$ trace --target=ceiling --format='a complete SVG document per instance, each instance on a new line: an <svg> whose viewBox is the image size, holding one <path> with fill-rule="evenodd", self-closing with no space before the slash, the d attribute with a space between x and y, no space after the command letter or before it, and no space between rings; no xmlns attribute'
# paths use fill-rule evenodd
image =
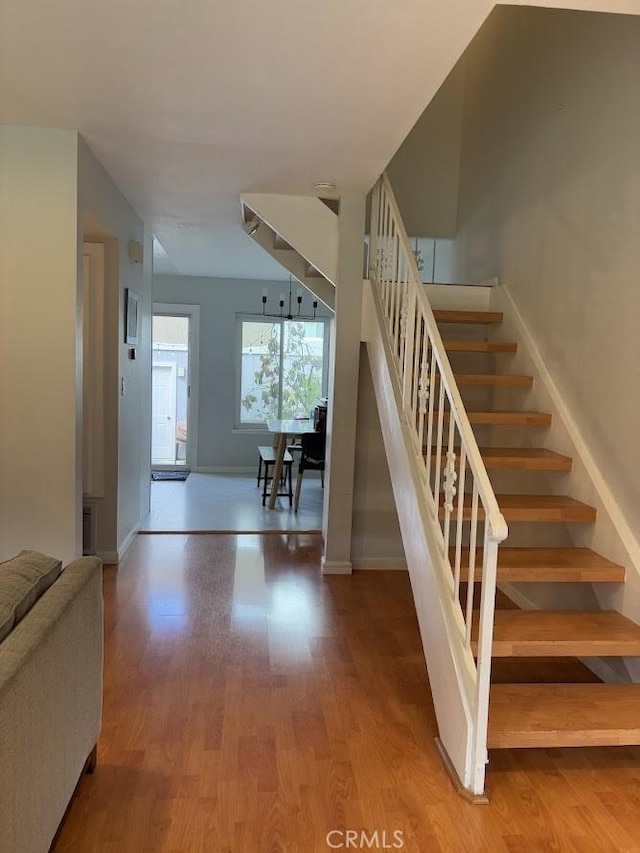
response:
<svg viewBox="0 0 640 853"><path fill-rule="evenodd" d="M284 278L289 276L240 229L240 192L312 194L315 181L333 181L340 193L368 191L493 6L490 0L326 0L180 0L55 0L3 0L0 12L0 123L77 129L159 241L155 271L191 275L242 278ZM640 12L639 0L541 1L538 5Z"/></svg>

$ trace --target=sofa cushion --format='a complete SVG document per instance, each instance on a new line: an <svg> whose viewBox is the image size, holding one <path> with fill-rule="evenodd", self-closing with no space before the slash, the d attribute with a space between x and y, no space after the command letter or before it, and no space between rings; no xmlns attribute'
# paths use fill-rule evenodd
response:
<svg viewBox="0 0 640 853"><path fill-rule="evenodd" d="M26 614L38 599L60 575L62 566L61 561L35 551L23 550L15 557L0 564L0 642L8 635L13 628Z"/></svg>

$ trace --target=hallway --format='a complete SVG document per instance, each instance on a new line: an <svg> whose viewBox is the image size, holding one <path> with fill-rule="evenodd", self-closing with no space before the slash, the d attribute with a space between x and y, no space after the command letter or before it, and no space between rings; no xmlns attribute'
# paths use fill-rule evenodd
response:
<svg viewBox="0 0 640 853"><path fill-rule="evenodd" d="M455 793L433 746L436 730L408 575L402 572L366 572L322 578L319 572L320 537L316 535L139 536L120 567L105 567L106 638L104 720L95 775L84 777L54 851L141 853L327 853L327 833L336 845L346 830L377 834L378 850L400 838L410 853L537 850L596 851L636 849L640 844L637 816L640 749L505 751L492 754L488 778L489 806L470 806ZM571 681L577 662L564 661L564 676Z"/></svg>

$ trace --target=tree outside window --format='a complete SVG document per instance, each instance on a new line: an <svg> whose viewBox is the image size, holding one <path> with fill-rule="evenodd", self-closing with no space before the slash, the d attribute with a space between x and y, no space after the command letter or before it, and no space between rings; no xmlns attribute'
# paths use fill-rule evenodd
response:
<svg viewBox="0 0 640 853"><path fill-rule="evenodd" d="M240 396L240 423L264 423L268 420L278 418L292 418L308 416L323 391L324 323L280 320L254 322L244 320L242 324L241 387Z"/></svg>

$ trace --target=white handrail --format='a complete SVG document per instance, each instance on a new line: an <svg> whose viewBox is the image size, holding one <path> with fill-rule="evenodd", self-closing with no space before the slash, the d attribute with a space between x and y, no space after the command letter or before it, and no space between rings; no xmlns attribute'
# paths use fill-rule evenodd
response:
<svg viewBox="0 0 640 853"><path fill-rule="evenodd" d="M472 627L477 641L474 692L468 698L472 716L472 736L465 775L469 788L478 795L484 789L491 657L498 546L508 536L508 528L499 508L448 358L389 180L384 173L374 187L371 218L370 257L370 279L383 316L405 417L423 475L425 501L437 544L436 552L430 556L442 582L440 587L453 605L459 630L452 632L452 641L458 644L458 653L470 655L472 648ZM478 626L472 625L476 566L480 559L477 547L479 527L483 524L482 585ZM467 581L466 602L460 604L460 586L464 571ZM468 553L463 561L463 542L468 544Z"/></svg>

